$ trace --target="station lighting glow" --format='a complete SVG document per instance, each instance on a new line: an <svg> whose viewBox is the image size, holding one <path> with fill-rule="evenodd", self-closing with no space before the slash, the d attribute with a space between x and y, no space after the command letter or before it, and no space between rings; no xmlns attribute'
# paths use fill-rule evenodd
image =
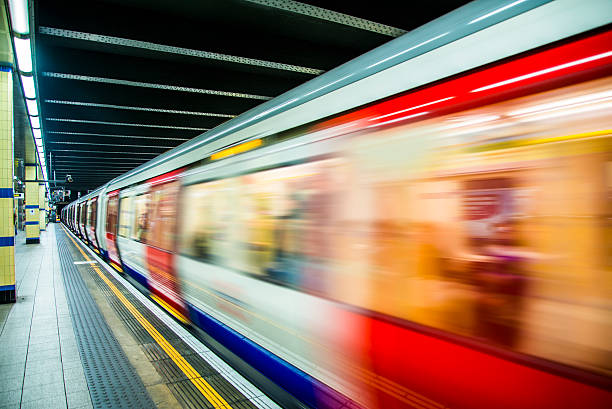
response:
<svg viewBox="0 0 612 409"><path fill-rule="evenodd" d="M31 99L35 99L36 97L36 91L33 76L30 76L20 75L23 88L24 96L27 98Z"/></svg>
<svg viewBox="0 0 612 409"><path fill-rule="evenodd" d="M436 40L449 34L451 32L447 32L445 33L444 33L429 39L409 48L404 50L384 59L373 64L367 67L368 69L374 67L394 58L420 47Z"/></svg>
<svg viewBox="0 0 612 409"><path fill-rule="evenodd" d="M455 96L450 96L452 97L448 97L429 102L414 106L404 109L391 113L369 119L371 121L380 119L385 118L391 116L397 115L397 114L409 111L428 106L449 100L455 98Z"/></svg>
<svg viewBox="0 0 612 409"><path fill-rule="evenodd" d="M28 3L27 0L8 0L11 20L11 24L14 32L24 35L30 34L29 33Z"/></svg>
<svg viewBox="0 0 612 409"><path fill-rule="evenodd" d="M14 37L13 41L14 41L15 48L18 66L20 71L29 73L32 72L33 67L31 54L30 43L30 38L22 38Z"/></svg>
<svg viewBox="0 0 612 409"><path fill-rule="evenodd" d="M26 104L28 112L30 116L36 116L40 115L38 113L37 101L36 100L26 99Z"/></svg>
<svg viewBox="0 0 612 409"><path fill-rule="evenodd" d="M550 73L582 64L605 58L612 57L612 51L605 52L595 55L570 62L534 72L516 77L503 81L492 84L469 91L471 92L479 92L502 86Z"/></svg>
<svg viewBox="0 0 612 409"><path fill-rule="evenodd" d="M485 19L489 17L499 13L505 10L515 6L527 0L517 0L517 1L495 10L482 16L475 19L469 22L468 25L472 24Z"/></svg>
<svg viewBox="0 0 612 409"><path fill-rule="evenodd" d="M398 118L367 126L367 128L370 128L388 124L397 122L421 116L428 114L429 114L429 111L425 112L422 112Z"/></svg>
<svg viewBox="0 0 612 409"><path fill-rule="evenodd" d="M513 116L518 116L536 113L540 113L568 108L572 108L584 105L585 104L604 102L612 100L612 91L606 91L597 93L585 95L544 104L541 104L509 112L508 115Z"/></svg>
<svg viewBox="0 0 612 409"><path fill-rule="evenodd" d="M41 168L45 179L47 179L46 172L46 165L44 148L40 126L39 112L36 97L36 85L33 77L34 73L33 52L30 38L29 21L29 9L28 0L8 0L8 4L10 13L11 26L13 34L13 42L17 63L17 67L22 74L20 75L23 93L26 103L27 110L29 115L32 132L39 156ZM46 185L48 191L48 183Z"/></svg>
<svg viewBox="0 0 612 409"><path fill-rule="evenodd" d="M38 116L30 116L30 119L31 125L33 129L38 128L40 128L40 121Z"/></svg>

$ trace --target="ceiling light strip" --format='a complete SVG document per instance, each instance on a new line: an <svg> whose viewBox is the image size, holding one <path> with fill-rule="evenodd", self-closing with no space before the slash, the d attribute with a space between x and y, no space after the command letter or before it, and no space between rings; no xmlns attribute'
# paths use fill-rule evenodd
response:
<svg viewBox="0 0 612 409"><path fill-rule="evenodd" d="M186 141L190 138L173 138L169 137L147 136L125 135L106 134L90 133L74 132L52 131L46 131L47 134L57 134L70 135L93 136L109 137L118 138L125 138L134 139L132 138L141 139L165 140Z"/></svg>
<svg viewBox="0 0 612 409"><path fill-rule="evenodd" d="M403 35L407 31L398 28L338 12L290 0L246 0L246 1L272 8L280 9L294 13L303 15L314 18L344 25L372 32L389 36L396 37Z"/></svg>
<svg viewBox="0 0 612 409"><path fill-rule="evenodd" d="M324 72L323 70L300 66L256 59L191 49L160 44L111 36L102 35L41 26L38 33L60 37L101 43L167 53L215 60L262 67L280 70L307 74L318 75Z"/></svg>
<svg viewBox="0 0 612 409"><path fill-rule="evenodd" d="M47 120L52 121L67 122L84 123L99 124L121 126L130 126L137 127L156 128L175 129L192 130L203 131L210 130L207 128L183 127L178 126L158 125L149 124L133 123L110 122L106 121L97 121L76 119L58 118L44 118Z"/></svg>
<svg viewBox="0 0 612 409"><path fill-rule="evenodd" d="M48 103L70 105L103 108L119 109L151 112L166 113L177 114L192 115L214 117L233 118L237 115L214 113L202 112L178 110L165 109L145 107L128 106L85 102L60 100L52 100L46 99L45 102Z"/></svg>
<svg viewBox="0 0 612 409"><path fill-rule="evenodd" d="M63 73L49 72L43 72L42 75L50 78L65 79L121 85L148 88L195 93L212 95L261 100L271 100L273 97L244 93L232 92L197 88L163 84L108 78Z"/></svg>
<svg viewBox="0 0 612 409"><path fill-rule="evenodd" d="M101 144L97 142L85 142L63 141L48 141L48 143L60 144L81 145L90 145L114 147L114 146L127 147L141 147L161 149L171 149L177 146L170 146L148 145L124 144Z"/></svg>

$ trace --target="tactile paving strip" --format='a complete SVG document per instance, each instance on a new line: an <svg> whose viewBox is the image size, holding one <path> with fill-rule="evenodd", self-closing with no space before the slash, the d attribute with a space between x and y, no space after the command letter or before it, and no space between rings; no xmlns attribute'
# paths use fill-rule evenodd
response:
<svg viewBox="0 0 612 409"><path fill-rule="evenodd" d="M57 234L57 241L65 288L72 320L87 383L94 408L151 408L155 407L142 382L130 364L95 303L73 261L64 234Z"/></svg>
<svg viewBox="0 0 612 409"><path fill-rule="evenodd" d="M186 374L178 367L168 355L153 339L149 334L109 289L107 285L91 267L83 266L100 289L121 320L129 329L151 363L162 377L169 388L184 408L256 409L258 408L251 401L255 396L247 396L237 389L188 345L175 333L138 301L135 296L128 291L111 276L107 274L107 279L111 281L123 295L139 312L173 347L198 373L202 379L209 383L230 406L216 406L210 403L196 387Z"/></svg>

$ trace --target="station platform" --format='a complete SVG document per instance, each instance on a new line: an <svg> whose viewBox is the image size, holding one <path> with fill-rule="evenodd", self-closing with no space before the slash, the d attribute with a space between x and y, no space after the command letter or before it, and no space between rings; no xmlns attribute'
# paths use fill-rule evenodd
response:
<svg viewBox="0 0 612 409"><path fill-rule="evenodd" d="M41 235L40 244L26 246L22 231L16 239L15 255L17 303L0 305L0 408L240 408L279 408L277 404L211 351L183 326L168 315L122 277L104 265L91 251L80 244L59 224L52 223Z"/></svg>

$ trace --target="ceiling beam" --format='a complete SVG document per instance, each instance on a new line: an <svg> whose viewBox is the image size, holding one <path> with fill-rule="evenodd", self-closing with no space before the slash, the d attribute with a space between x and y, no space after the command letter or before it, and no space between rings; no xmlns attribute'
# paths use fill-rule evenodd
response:
<svg viewBox="0 0 612 409"><path fill-rule="evenodd" d="M158 128L175 129L192 130L205 131L210 129L208 128L182 127L180 126L158 125L153 124L131 123L116 122L102 121L98 121L78 119L58 118L43 118L48 121L67 122L79 123L98 124L120 126L144 127L147 128Z"/></svg>
<svg viewBox="0 0 612 409"><path fill-rule="evenodd" d="M191 49L166 45L143 41L111 36L76 31L43 26L39 26L39 33L47 35L76 40L86 41L107 44L124 47L143 49L149 51L193 57L247 65L314 75L318 75L324 72L324 70L289 64L268 61L264 60L218 53Z"/></svg>
<svg viewBox="0 0 612 409"><path fill-rule="evenodd" d="M150 88L169 91L176 91L221 96L261 100L269 100L274 97L245 93L205 89L192 87L145 82L127 80L92 76L52 72L43 72L41 76L52 78L85 81L135 87Z"/></svg>
<svg viewBox="0 0 612 409"><path fill-rule="evenodd" d="M285 0L281 1L275 0L245 0L245 1L298 14L304 15L313 18L344 25L393 37L397 37L406 33L405 30L353 16L319 7L290 0Z"/></svg>
<svg viewBox="0 0 612 409"><path fill-rule="evenodd" d="M103 108L116 109L129 110L150 112L175 114L190 115L214 117L227 118L233 118L237 115L218 113L200 112L192 111L178 110L147 107L130 106L109 104L94 103L78 101L54 100L46 99L45 103L61 104L68 105L82 106L86 107Z"/></svg>

